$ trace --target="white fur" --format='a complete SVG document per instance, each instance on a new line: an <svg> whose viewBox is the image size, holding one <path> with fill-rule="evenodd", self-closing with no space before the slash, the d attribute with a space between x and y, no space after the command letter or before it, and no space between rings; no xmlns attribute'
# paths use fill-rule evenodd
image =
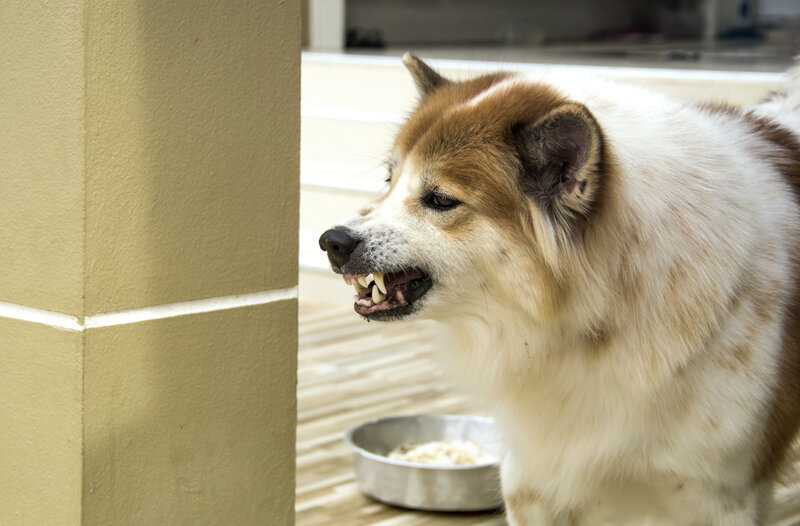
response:
<svg viewBox="0 0 800 526"><path fill-rule="evenodd" d="M489 102L520 82L544 83L587 107L598 121L620 177L605 206L613 207L595 233L599 243L570 247L514 243L512 233L496 232L489 222L477 222L462 239L441 236L437 215L410 213L407 201L420 197L422 170L413 156L401 161L395 182L386 198L346 225L374 244L377 261L386 266L422 264L431 271L435 286L421 301L421 315L442 321L442 356L455 377L495 414L508 440L508 454L502 470L506 497L524 496L522 505L510 510L509 519L515 525L607 524L748 526L757 525L770 488L750 486L752 463L775 382L783 319L781 309L794 290L791 241L798 238L798 214L789 187L765 160L771 148L733 117L710 113L645 90L570 74L552 74L541 77L515 77L472 99L472 106ZM776 292L770 320L754 328L755 306L747 297L739 310L727 314L719 307L734 300L743 275ZM800 91L757 109L800 131ZM542 292L546 280L563 282L565 303L555 317L544 306ZM754 344L747 368L722 366L734 344L744 341ZM620 274L643 276L636 300L619 297ZM611 336L600 352L586 338L601 323ZM677 289L670 289L669 276L679 268L686 276ZM547 220L536 215L542 239ZM632 245L632 230L637 230L641 242ZM691 330L678 330L687 319L692 322Z"/></svg>

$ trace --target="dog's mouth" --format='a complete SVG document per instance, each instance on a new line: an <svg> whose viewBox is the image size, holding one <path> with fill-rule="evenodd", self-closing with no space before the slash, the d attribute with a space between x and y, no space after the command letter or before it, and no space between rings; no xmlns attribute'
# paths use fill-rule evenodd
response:
<svg viewBox="0 0 800 526"><path fill-rule="evenodd" d="M432 284L431 278L418 268L399 272L375 272L357 275L342 274L346 283L353 286L356 292L354 308L356 312L370 319L383 320L400 317L411 312L414 303L428 291Z"/></svg>

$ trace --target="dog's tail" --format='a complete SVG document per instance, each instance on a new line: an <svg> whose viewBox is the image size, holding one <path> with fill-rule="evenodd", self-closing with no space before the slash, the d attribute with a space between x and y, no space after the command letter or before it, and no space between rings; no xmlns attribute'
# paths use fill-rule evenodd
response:
<svg viewBox="0 0 800 526"><path fill-rule="evenodd" d="M754 113L774 121L789 129L800 137L800 55L795 60L795 65L785 73L781 82L765 99L753 108Z"/></svg>

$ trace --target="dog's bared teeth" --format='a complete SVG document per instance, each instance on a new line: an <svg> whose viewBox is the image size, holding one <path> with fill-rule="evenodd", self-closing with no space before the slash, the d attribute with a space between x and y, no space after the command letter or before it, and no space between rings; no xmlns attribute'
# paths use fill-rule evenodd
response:
<svg viewBox="0 0 800 526"><path fill-rule="evenodd" d="M377 286L373 287L372 288L372 299L375 304L377 304L381 302L385 299L385 297L381 292Z"/></svg>
<svg viewBox="0 0 800 526"><path fill-rule="evenodd" d="M375 284L382 294L387 294L387 289L384 282L384 273L374 273L372 274Z"/></svg>
<svg viewBox="0 0 800 526"><path fill-rule="evenodd" d="M363 287L368 289L369 283L366 279L366 276L359 276L357 279L358 283Z"/></svg>
<svg viewBox="0 0 800 526"><path fill-rule="evenodd" d="M358 281L354 281L351 283L357 293L359 293L367 289L366 287L361 286L361 285Z"/></svg>
<svg viewBox="0 0 800 526"><path fill-rule="evenodd" d="M372 304L369 299L363 298L359 299L356 299L356 304L366 307L370 307Z"/></svg>
<svg viewBox="0 0 800 526"><path fill-rule="evenodd" d="M374 281L374 278L372 273L366 275L365 280L368 285Z"/></svg>

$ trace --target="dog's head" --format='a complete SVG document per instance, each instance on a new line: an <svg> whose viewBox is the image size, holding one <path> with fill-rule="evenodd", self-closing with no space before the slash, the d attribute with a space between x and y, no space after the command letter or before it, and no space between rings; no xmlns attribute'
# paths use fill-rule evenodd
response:
<svg viewBox="0 0 800 526"><path fill-rule="evenodd" d="M319 240L335 271L357 290L355 311L372 320L392 320L414 315L441 318L477 309L492 309L495 304L523 308L540 317L558 305L559 275L564 254L588 218L601 189L602 135L593 115L582 105L568 100L552 88L505 74L491 74L460 83L448 80L409 53L403 58L420 92L420 104L398 133L388 163L387 191L354 218L325 232Z"/></svg>

